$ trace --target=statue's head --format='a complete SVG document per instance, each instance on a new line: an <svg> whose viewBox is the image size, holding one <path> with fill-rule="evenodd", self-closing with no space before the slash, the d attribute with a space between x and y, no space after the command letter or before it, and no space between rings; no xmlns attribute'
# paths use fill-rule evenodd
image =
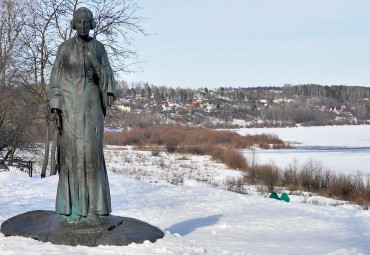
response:
<svg viewBox="0 0 370 255"><path fill-rule="evenodd" d="M96 26L96 22L94 21L92 12L87 8L86 7L82 7L78 9L74 12L73 19L71 22L71 27L76 30L78 35L82 37L84 37L88 36L89 32L89 30L93 30Z"/></svg>

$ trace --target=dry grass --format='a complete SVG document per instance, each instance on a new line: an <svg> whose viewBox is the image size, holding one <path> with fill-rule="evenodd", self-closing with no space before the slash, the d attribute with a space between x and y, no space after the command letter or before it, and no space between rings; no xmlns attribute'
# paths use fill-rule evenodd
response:
<svg viewBox="0 0 370 255"><path fill-rule="evenodd" d="M116 145L126 145L149 146L153 147L153 154L158 156L158 146L164 146L168 152L172 153L177 151L179 152L200 155L210 155L213 159L224 163L234 169L245 171L249 169L248 165L244 157L237 149L247 149L256 144L263 148L269 148L271 144L280 148L287 148L286 144L276 136L272 135L250 135L242 136L234 132L226 131L215 131L203 128L158 126L153 126L146 128L132 129L128 131L123 131L119 132L109 131L105 132L105 144Z"/></svg>
<svg viewBox="0 0 370 255"><path fill-rule="evenodd" d="M274 188L278 186L285 187L292 191L297 189L309 192L313 192L326 197L346 200L361 205L365 210L370 204L370 178L365 179L360 174L354 175L337 174L323 168L322 164L317 161L310 160L300 168L293 164L285 170L281 170L275 164L268 164L255 167L255 178L251 181L251 174L247 180L248 182L262 184L268 188L269 192L273 192Z"/></svg>
<svg viewBox="0 0 370 255"><path fill-rule="evenodd" d="M109 131L105 132L105 144L114 145L163 145L176 148L177 146L182 147L187 147L197 145L216 145L233 149L247 149L256 144L260 145L261 148L269 148L270 144L276 148L286 148L290 146L286 144L275 135L261 134L263 135L250 135L242 136L234 132L228 131L216 131L204 128L199 128L176 126L153 126L146 128L139 128L121 132Z"/></svg>

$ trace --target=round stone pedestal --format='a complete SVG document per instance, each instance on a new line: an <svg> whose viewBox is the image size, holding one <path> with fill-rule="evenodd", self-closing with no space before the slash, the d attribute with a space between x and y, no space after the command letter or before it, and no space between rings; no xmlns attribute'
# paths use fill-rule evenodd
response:
<svg viewBox="0 0 370 255"><path fill-rule="evenodd" d="M158 239L163 238L164 234L160 229L142 221L136 219L111 215L101 217L101 223L94 225L90 224L86 221L79 223L69 223L62 217L58 214L52 211L37 210L18 215L7 220L1 225L1 232L6 236L18 236L29 237L40 241L73 246L80 245L88 246L109 245L121 246L128 245L132 243L142 243L146 240L154 242Z"/></svg>

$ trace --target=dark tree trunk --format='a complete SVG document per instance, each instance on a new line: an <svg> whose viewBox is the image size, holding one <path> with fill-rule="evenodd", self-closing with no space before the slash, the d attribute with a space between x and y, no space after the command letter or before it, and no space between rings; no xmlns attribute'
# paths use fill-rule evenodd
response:
<svg viewBox="0 0 370 255"><path fill-rule="evenodd" d="M54 139L51 151L51 166L50 175L55 175L56 173L56 163L55 156L57 147L57 143L58 133L59 132L55 131Z"/></svg>
<svg viewBox="0 0 370 255"><path fill-rule="evenodd" d="M16 148L15 147L11 147L9 155L9 165L12 165L15 152Z"/></svg>
<svg viewBox="0 0 370 255"><path fill-rule="evenodd" d="M45 150L44 159L41 172L41 178L47 177L46 176L46 171L48 164L49 155L49 151L50 133L50 123L51 122L47 121L46 133Z"/></svg>

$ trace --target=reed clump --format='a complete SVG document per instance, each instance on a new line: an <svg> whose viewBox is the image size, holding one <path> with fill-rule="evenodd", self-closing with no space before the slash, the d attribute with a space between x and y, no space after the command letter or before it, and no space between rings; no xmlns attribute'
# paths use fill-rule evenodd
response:
<svg viewBox="0 0 370 255"><path fill-rule="evenodd" d="M158 145L175 144L181 147L202 145L206 144L211 145L215 145L233 149L248 149L254 145L260 145L266 148L275 146L277 148L289 148L290 146L276 136L267 134L257 135L249 135L243 136L231 131L215 131L210 129L176 126L152 126L145 128L137 128L126 131L105 131L105 144L114 145Z"/></svg>
<svg viewBox="0 0 370 255"><path fill-rule="evenodd" d="M310 160L301 166L297 166L296 164L292 164L285 169L280 169L274 163L259 165L257 165L254 170L253 175L249 173L246 182L252 184L264 184L268 189L272 193L275 187L287 187L290 191L299 190L316 193L323 196L331 198L346 200L363 206L364 209L368 209L370 202L370 177L365 178L359 173L355 175L351 175L339 173L335 173L329 170L325 169L319 161Z"/></svg>

